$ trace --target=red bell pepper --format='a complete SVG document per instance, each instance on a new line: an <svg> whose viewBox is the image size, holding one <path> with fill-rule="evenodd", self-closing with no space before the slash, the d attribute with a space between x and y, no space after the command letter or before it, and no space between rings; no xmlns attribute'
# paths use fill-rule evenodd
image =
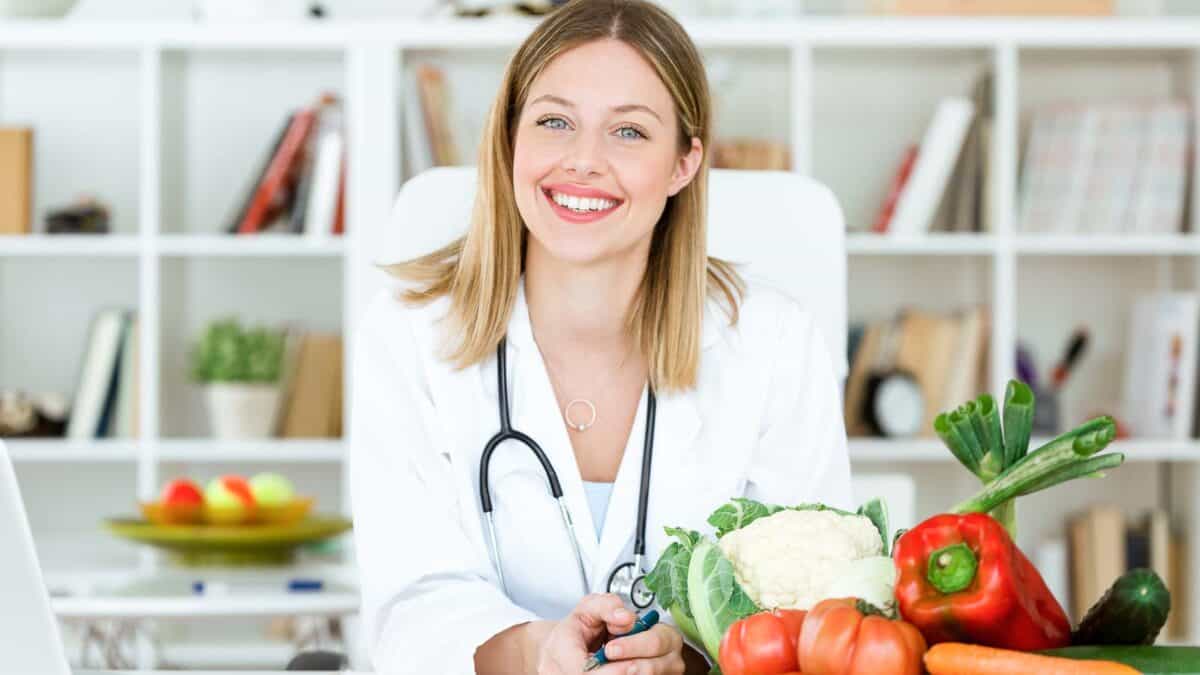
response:
<svg viewBox="0 0 1200 675"><path fill-rule="evenodd" d="M966 642L1001 648L1029 651L1068 646L1070 639L1070 623L1062 607L1047 587L1037 570L1016 546L1002 525L986 513L937 514L900 536L893 554L898 570L895 592L901 616L919 629L929 644L951 641Z"/></svg>

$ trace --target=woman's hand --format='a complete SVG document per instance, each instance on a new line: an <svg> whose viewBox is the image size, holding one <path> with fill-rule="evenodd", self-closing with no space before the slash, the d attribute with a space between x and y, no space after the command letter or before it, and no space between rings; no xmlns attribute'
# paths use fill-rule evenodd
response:
<svg viewBox="0 0 1200 675"><path fill-rule="evenodd" d="M591 594L582 599L570 615L555 624L540 646L537 667L537 675L575 675L581 672L588 657L606 643L606 654L612 662L594 671L598 675L636 674L641 675L672 674L678 675L684 672L681 635L671 626L660 623L640 634L610 640L610 636L623 634L631 631L637 617L624 608L620 599L614 594Z"/></svg>

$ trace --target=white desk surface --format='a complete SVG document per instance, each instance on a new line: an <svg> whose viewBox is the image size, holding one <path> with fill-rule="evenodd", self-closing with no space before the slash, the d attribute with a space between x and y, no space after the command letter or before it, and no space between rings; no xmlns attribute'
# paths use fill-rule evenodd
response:
<svg viewBox="0 0 1200 675"><path fill-rule="evenodd" d="M293 673L299 671L183 671L176 670L168 671L150 671L146 670L132 671L88 670L76 670L73 675L179 675L184 672L188 675L272 675L283 675L287 673ZM305 671L311 675L356 675L353 671ZM370 675L372 674L359 672L357 675Z"/></svg>

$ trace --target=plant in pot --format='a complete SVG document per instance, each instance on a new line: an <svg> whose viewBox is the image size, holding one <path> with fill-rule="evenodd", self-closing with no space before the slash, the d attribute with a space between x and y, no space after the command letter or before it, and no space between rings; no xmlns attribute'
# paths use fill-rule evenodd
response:
<svg viewBox="0 0 1200 675"><path fill-rule="evenodd" d="M285 342L285 332L259 327L244 329L236 318L222 318L209 323L195 347L192 356L192 377L205 386L209 417L215 437L223 439L265 438L273 435L281 390L280 381Z"/></svg>

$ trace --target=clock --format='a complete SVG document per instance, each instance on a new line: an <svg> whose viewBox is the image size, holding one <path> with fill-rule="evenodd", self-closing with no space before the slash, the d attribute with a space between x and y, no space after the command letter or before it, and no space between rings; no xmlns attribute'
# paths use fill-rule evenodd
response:
<svg viewBox="0 0 1200 675"><path fill-rule="evenodd" d="M873 382L868 384L866 403L867 408L865 418L868 423L880 435L890 437L904 437L916 435L920 430L924 415L924 399L919 384L911 374L902 370L889 370L872 378Z"/></svg>
<svg viewBox="0 0 1200 675"><path fill-rule="evenodd" d="M901 331L896 320L885 325L881 339L881 346L865 382L866 390L863 400L862 418L874 434L887 437L903 437L916 435L920 431L925 414L925 399L919 383L911 372L897 365L896 358Z"/></svg>

